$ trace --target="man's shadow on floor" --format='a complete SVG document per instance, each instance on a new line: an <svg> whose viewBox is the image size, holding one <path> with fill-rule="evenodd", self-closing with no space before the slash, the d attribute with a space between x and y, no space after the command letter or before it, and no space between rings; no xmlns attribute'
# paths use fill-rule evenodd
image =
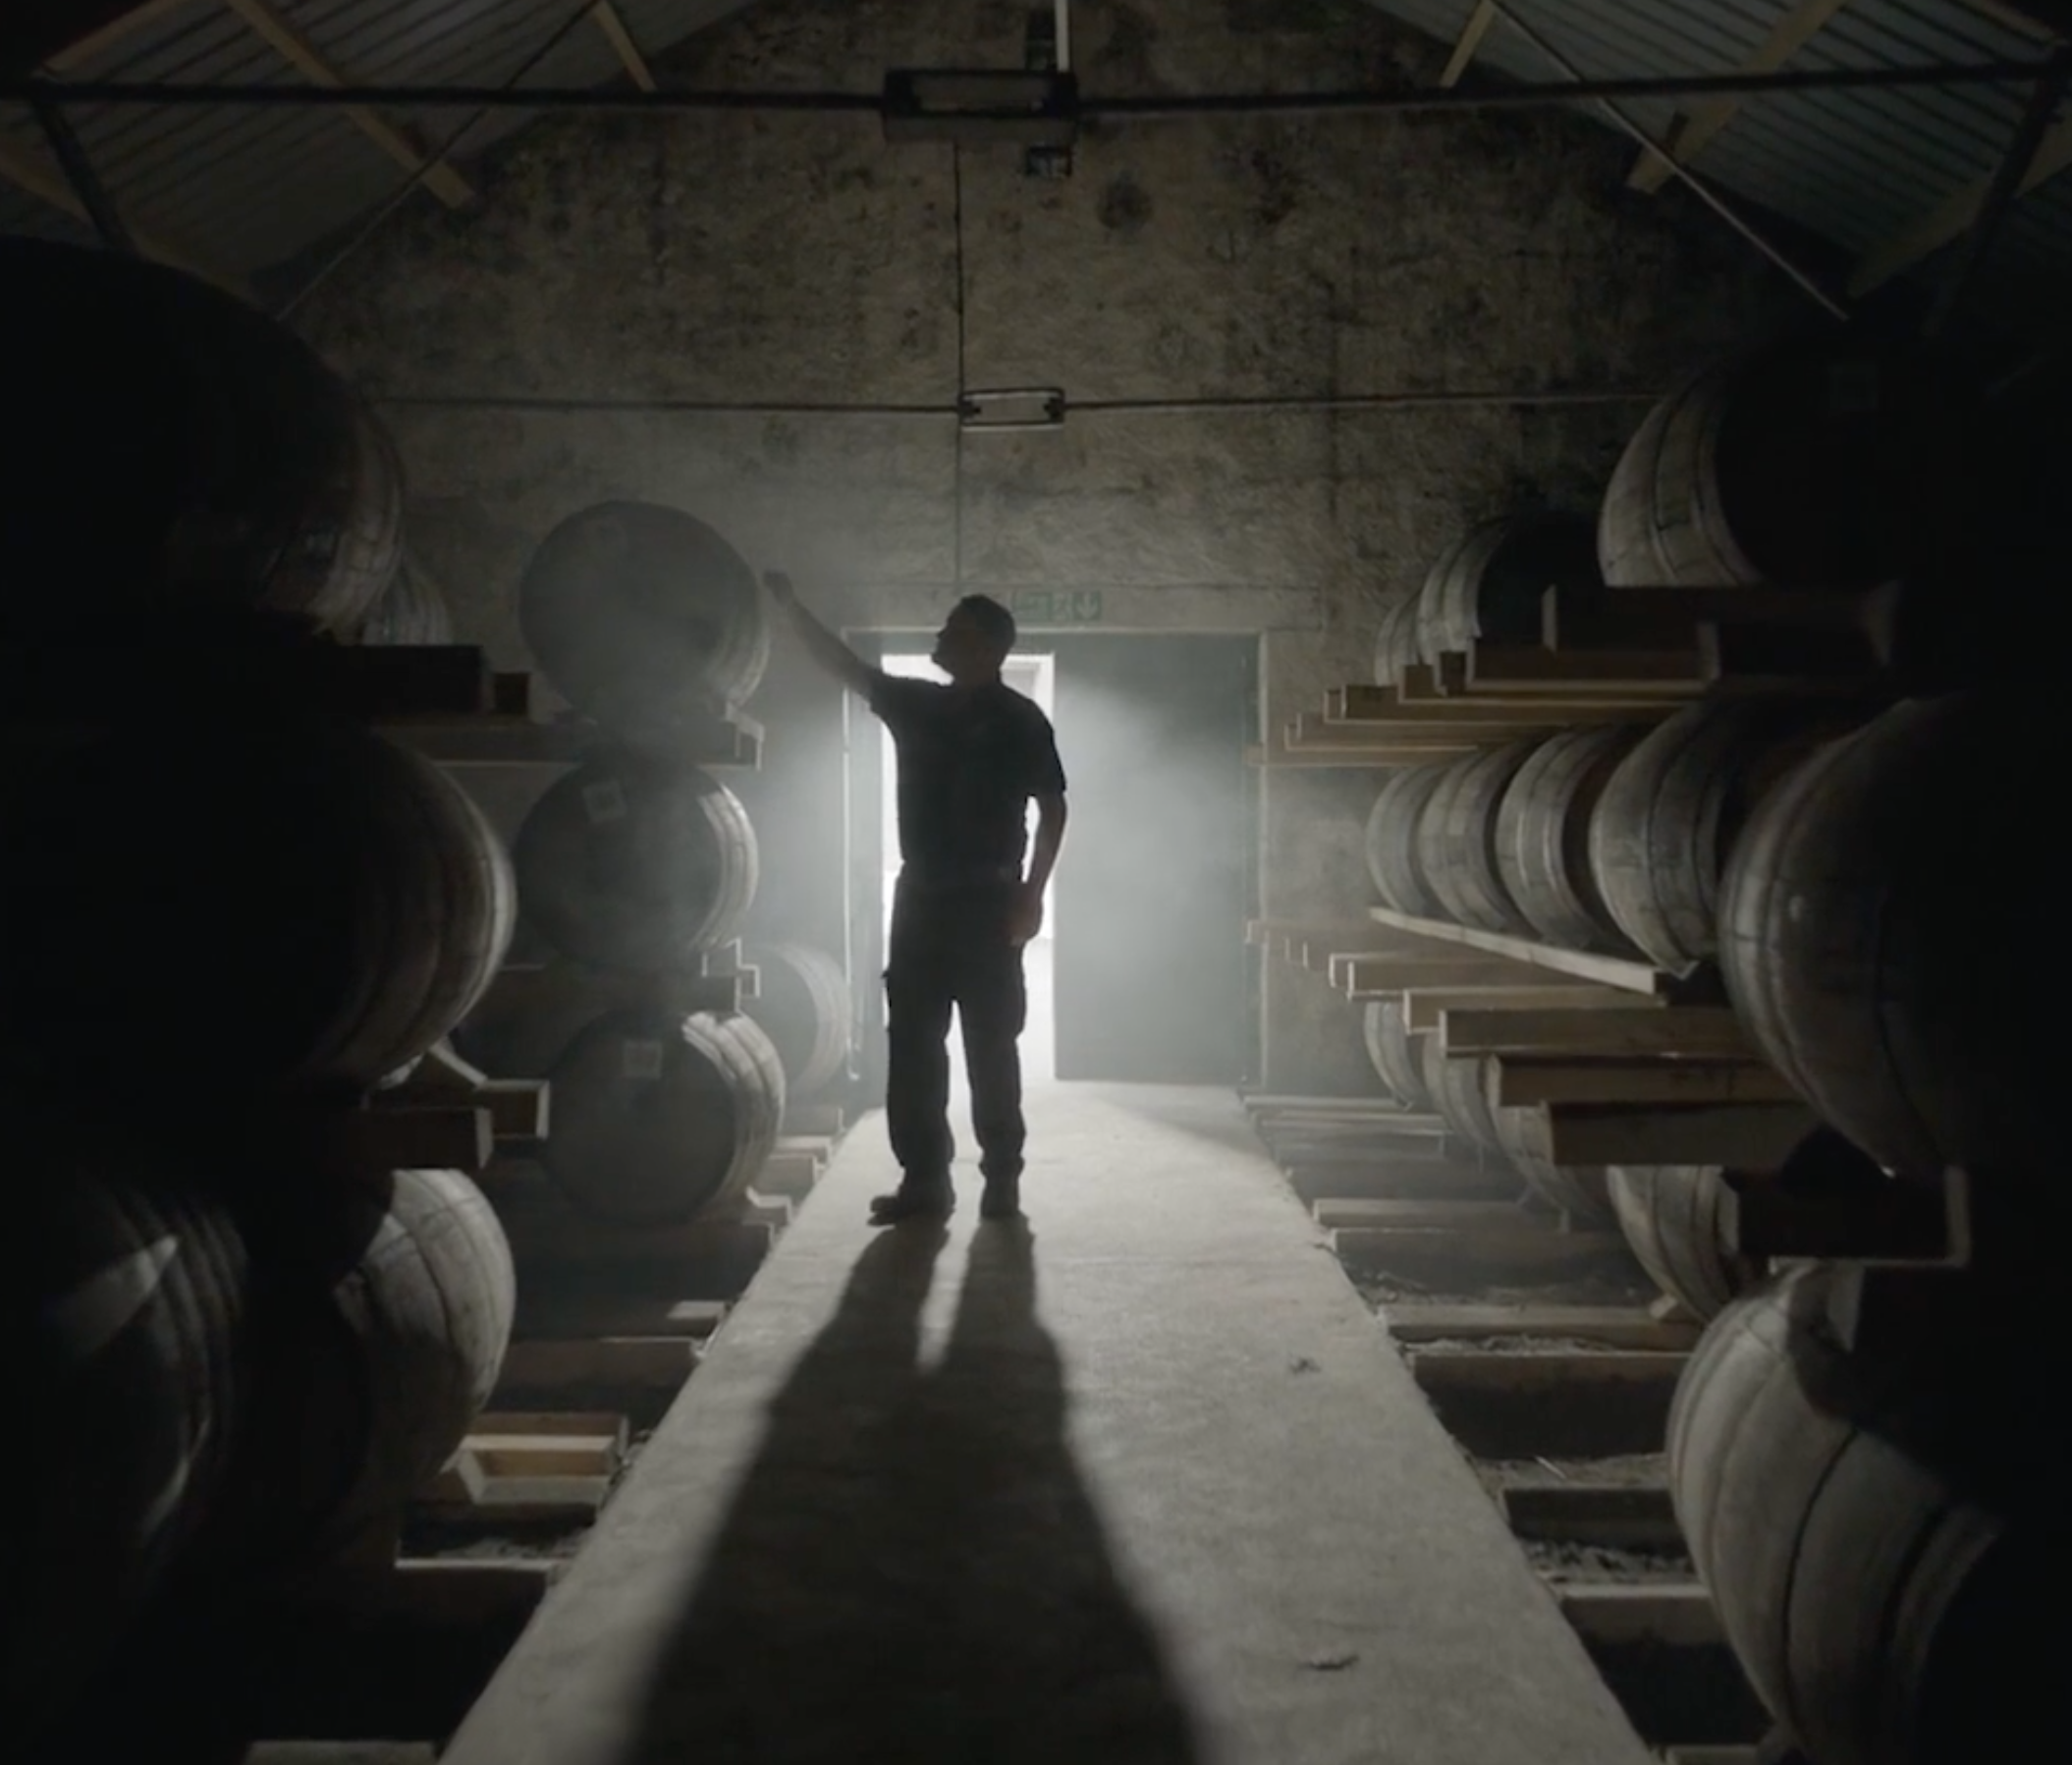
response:
<svg viewBox="0 0 2072 1765"><path fill-rule="evenodd" d="M1155 1637L1120 1583L1066 1441L1063 1367L1055 1344L1037 1319L1032 1241L1022 1225L986 1225L976 1233L947 1355L933 1370L916 1366L921 1312L947 1233L912 1226L883 1235L858 1258L839 1306L772 1405L765 1441L722 1525L687 1614L658 1661L639 1754L711 1765L1191 1765L1199 1749Z"/></svg>

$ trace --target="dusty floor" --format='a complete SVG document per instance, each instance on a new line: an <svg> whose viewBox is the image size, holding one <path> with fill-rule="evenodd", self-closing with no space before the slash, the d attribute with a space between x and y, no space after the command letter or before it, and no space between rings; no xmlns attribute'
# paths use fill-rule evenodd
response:
<svg viewBox="0 0 2072 1765"><path fill-rule="evenodd" d="M864 1207L894 1177L876 1118L860 1124L447 1756L456 1765L617 1765L623 1761L899 1761L903 1765L1210 1761L1266 1765L1638 1765L1648 1757L1470 1467L1421 1399L1407 1369L1224 1092L1052 1086L1034 1094L1025 1226L979 1225L967 1200L952 1227L872 1234Z"/></svg>

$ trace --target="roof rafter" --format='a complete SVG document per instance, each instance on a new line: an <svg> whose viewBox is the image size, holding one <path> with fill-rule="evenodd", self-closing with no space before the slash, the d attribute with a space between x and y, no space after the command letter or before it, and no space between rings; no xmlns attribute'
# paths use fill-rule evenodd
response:
<svg viewBox="0 0 2072 1765"><path fill-rule="evenodd" d="M1741 63L1741 71L1752 73L1777 72L1845 7L1849 0L1800 0L1776 22L1768 37ZM1698 103L1676 117L1663 142L1677 163L1687 163L1725 127L1746 100L1734 95ZM1669 162L1652 153L1643 153L1628 176L1628 188L1651 194L1660 190L1672 176Z"/></svg>
<svg viewBox="0 0 2072 1765"><path fill-rule="evenodd" d="M266 0L218 0L224 6L276 50L313 84L337 88L350 84L343 75L295 26ZM351 106L346 113L355 126L389 156L406 169L416 173L427 166L428 157L411 137L367 106ZM471 187L450 166L441 160L423 171L422 185L449 207L461 208L474 200Z"/></svg>
<svg viewBox="0 0 2072 1765"><path fill-rule="evenodd" d="M652 92L658 88L647 63L612 0L596 0L590 14L608 39L633 83L639 89Z"/></svg>
<svg viewBox="0 0 2072 1765"><path fill-rule="evenodd" d="M1480 0L1464 25L1447 63L1438 83L1443 87L1452 87L1466 72L1489 30L1499 16L1496 0Z"/></svg>

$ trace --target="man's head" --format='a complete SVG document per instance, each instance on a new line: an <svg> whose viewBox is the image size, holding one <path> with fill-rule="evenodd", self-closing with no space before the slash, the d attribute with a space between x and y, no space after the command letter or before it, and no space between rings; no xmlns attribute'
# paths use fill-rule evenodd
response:
<svg viewBox="0 0 2072 1765"><path fill-rule="evenodd" d="M939 633L931 660L957 685L976 685L997 678L1017 637L1016 623L1008 608L990 597L976 594L964 597L952 609Z"/></svg>

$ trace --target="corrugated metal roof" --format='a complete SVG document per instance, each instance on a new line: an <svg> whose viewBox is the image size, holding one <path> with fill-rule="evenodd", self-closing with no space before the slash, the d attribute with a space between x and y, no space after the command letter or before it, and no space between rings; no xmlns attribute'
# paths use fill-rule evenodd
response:
<svg viewBox="0 0 2072 1765"><path fill-rule="evenodd" d="M70 109L72 125L120 211L140 234L225 275L251 276L327 238L389 196L406 172L339 110L110 107L86 104ZM346 79L366 83L491 85L504 82L580 10L576 0L273 0L273 5ZM67 78L209 83L291 82L300 77L238 17L207 0L192 0L65 71ZM633 40L652 57L748 2L744 0L619 0L618 10ZM625 71L601 29L584 19L524 79L526 84L574 86L607 83ZM0 182L0 230L90 240L90 230L27 193ZM469 131L455 156L461 164L530 120L528 112L500 109ZM408 128L427 148L439 145L469 120L464 112L428 110L387 120ZM15 106L0 122L0 140L48 165L40 130L24 108ZM437 200L421 191L411 201Z"/></svg>
<svg viewBox="0 0 2072 1765"><path fill-rule="evenodd" d="M339 111L77 107L72 121L124 214L151 239L227 274L249 275L290 258L386 199L403 174L395 162ZM1990 176L2028 97L2020 88L1968 86L1778 94L1748 100L1694 162L1723 192L1790 220L1857 256L1903 233L1952 191ZM346 77L366 82L501 83L576 12L576 0L274 0L275 5ZM1506 0L1510 7L1585 76L1716 74L1743 64L1798 0ZM1793 67L1870 67L2038 56L2041 34L2000 22L1972 0L1851 0L1791 61ZM68 71L72 77L210 82L296 80L275 50L212 0L190 0ZM2017 202L1974 290L1974 306L2006 322L2062 325L2072 308L2072 176L2057 176ZM619 0L631 36L652 56L741 6L746 0ZM623 72L603 32L584 20L527 77L526 83L575 85L608 83ZM1479 49L1478 64L1525 81L1561 78L1528 38L1499 20ZM0 229L88 239L84 225L0 183ZM1475 0L1372 0L1384 11L1446 43L1458 36ZM457 157L463 163L529 120L525 111L496 111L469 132ZM21 109L0 119L0 140L48 163L35 123ZM399 119L435 146L467 119L436 110ZM1668 100L1629 103L1632 120L1660 138L1672 122Z"/></svg>
<svg viewBox="0 0 2072 1765"><path fill-rule="evenodd" d="M1749 98L1691 162L1718 190L1796 223L1858 258L1916 225L1951 193L1993 174L2030 96L2025 87L1963 85L1772 94ZM1799 0L1506 0L1510 10L1586 78L1715 75L1744 65ZM1963 0L1851 0L1786 64L1794 69L1866 68L2038 59L2047 45L2039 28L2017 28ZM1975 309L2014 328L2064 322L2072 311L2072 177L2061 175L2035 188L2014 206L1969 296ZM1534 44L1499 18L1481 44L1476 62L1518 80L1542 83L1563 76ZM1382 10L1450 44L1474 10L1474 0L1372 0ZM1659 140L1670 127L1675 106L1668 100L1633 100L1620 108ZM1938 252L1914 263L1909 274L1933 274Z"/></svg>

